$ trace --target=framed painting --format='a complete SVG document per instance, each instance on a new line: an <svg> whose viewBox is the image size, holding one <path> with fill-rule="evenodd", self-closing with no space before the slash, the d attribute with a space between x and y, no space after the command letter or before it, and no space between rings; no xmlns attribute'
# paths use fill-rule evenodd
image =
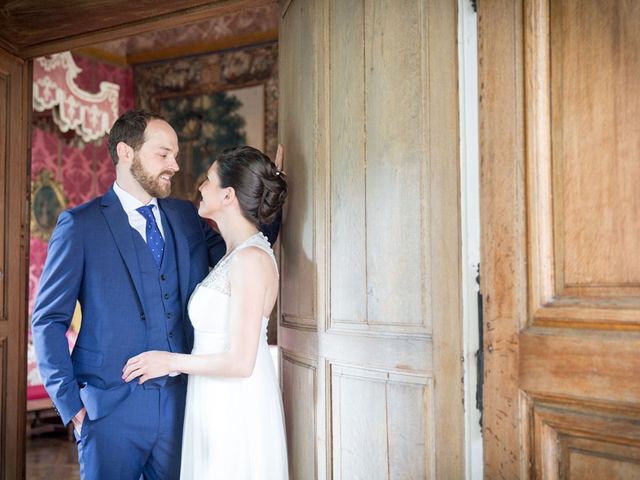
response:
<svg viewBox="0 0 640 480"><path fill-rule="evenodd" d="M32 187L31 210L31 222L30 227L32 235L45 241L48 241L55 226L59 215L67 206L67 201L61 184L54 179L53 175L49 170L43 169L39 173L33 183Z"/></svg>
<svg viewBox="0 0 640 480"><path fill-rule="evenodd" d="M199 196L198 187L202 182L211 163L224 149L238 145L250 145L263 151L265 140L265 91L264 84L257 84L237 88L198 93L166 96L158 100L159 112L174 127L178 136L180 152L179 157L180 171L174 178L172 192L173 197L181 198L195 202Z"/></svg>

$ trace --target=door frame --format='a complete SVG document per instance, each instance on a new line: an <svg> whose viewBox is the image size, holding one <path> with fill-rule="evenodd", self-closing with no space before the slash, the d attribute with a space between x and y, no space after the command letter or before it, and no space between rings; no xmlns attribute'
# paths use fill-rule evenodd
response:
<svg viewBox="0 0 640 480"><path fill-rule="evenodd" d="M480 183L479 170L478 77L477 26L477 15L470 0L458 0L458 56L460 163L461 283L464 385L464 414L465 476L466 480L481 480L483 476L483 453L481 419L481 406L476 395L481 394L480 386L482 382L479 316L480 223L479 192Z"/></svg>
<svg viewBox="0 0 640 480"><path fill-rule="evenodd" d="M0 47L0 73L3 89L0 96L4 104L0 116L0 128L2 132L2 154L4 193L0 203L4 211L2 215L4 222L2 236L4 257L0 274L1 291L3 295L0 334L4 338L0 343L0 404L2 408L0 415L0 432L3 448L0 454L0 478L22 478L24 474L26 424L27 324L23 321L27 314L29 239L29 174L31 110L30 106L32 81L30 64Z"/></svg>
<svg viewBox="0 0 640 480"><path fill-rule="evenodd" d="M478 126L477 119L477 104L473 101L476 88L469 77L477 66L474 62L475 34L471 30L477 20L468 0L458 0L459 75L460 83L460 112L459 117L461 136L460 140L461 154L461 186L463 215L461 229L473 236L478 235L475 212L471 212L476 196L472 186L476 178L473 172L477 165L476 138ZM91 32L68 38L43 42L17 51L6 45L0 46L10 53L29 63L28 72L33 58L128 36L166 29L220 15L228 11L252 7L267 3L263 0L232 0L227 2L197 8L184 12L177 12L158 19L150 19L107 29ZM478 470L482 465L477 463L482 450L477 447L479 412L473 407L476 383L474 374L477 337L477 314L471 298L475 295L475 277L469 269L468 259L473 262L476 245L463 245L462 249L463 269L462 288L464 300L464 317L465 413L465 450L466 478L478 478ZM24 225L29 226L30 142L27 142L27 155L19 156L26 163L14 165L15 171L22 171L27 180L27 187L21 209L25 212ZM26 281L12 288L21 290L15 294L23 299L20 316L26 317L27 293L28 289ZM18 354L23 360L19 365L26 364L26 323L21 326L23 341L17 346ZM16 449L16 455L23 465L26 457L25 441L23 433ZM16 432L24 432L26 425L26 410L18 410ZM26 368L19 367L13 374L19 376L18 383L26 385ZM21 387L17 393L26 405L26 388ZM31 95L21 100L28 104L27 111L30 111ZM25 257L28 261L28 234L26 244ZM28 120L24 132L30 132Z"/></svg>
<svg viewBox="0 0 640 480"><path fill-rule="evenodd" d="M23 478L26 474L26 436L27 324L30 207L31 159L32 62L37 57L74 49L138 34L158 31L223 15L228 12L267 4L270 0L231 0L190 9L115 27L85 33L68 38L50 40L20 49L0 41L0 52L25 62L22 78L24 93L21 98L11 98L14 105L10 106L10 111L19 111L20 104L28 114L18 119L11 118L11 124L19 133L8 136L8 153L13 152L11 160L20 160L8 162L7 170L9 177L25 180L8 182L10 190L6 196L9 202L7 228L21 233L10 237L6 251L21 252L19 256L14 254L10 255L14 260L5 273L0 271L0 278L21 278L22 282L15 282L8 286L9 297L17 300L10 305L8 314L25 320L9 325L11 336L20 339L4 348L7 352L3 362L7 365L19 365L6 372L8 385L17 385L17 391L8 391L4 398L16 402L16 407L10 412L0 412L0 417L6 424L7 438L3 442L9 447L5 453L12 463L0 466L0 476L7 478Z"/></svg>

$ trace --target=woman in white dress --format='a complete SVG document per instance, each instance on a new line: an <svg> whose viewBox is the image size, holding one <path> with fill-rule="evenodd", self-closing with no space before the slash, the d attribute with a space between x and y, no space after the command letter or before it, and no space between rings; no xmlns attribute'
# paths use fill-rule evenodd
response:
<svg viewBox="0 0 640 480"><path fill-rule="evenodd" d="M190 355L155 351L146 352L130 359L122 373L126 381L137 379L141 382L176 372L189 374L183 436L181 479L262 480L280 480L288 478L282 399L266 339L267 322L276 300L278 288L278 274L276 261L268 241L258 230L258 225L270 223L282 206L287 193L287 186L282 173L263 153L250 147L237 147L220 155L208 170L206 179L199 189L202 196L198 215L215 221L227 246L227 254L196 288L189 302L188 311L194 330L194 347Z"/></svg>

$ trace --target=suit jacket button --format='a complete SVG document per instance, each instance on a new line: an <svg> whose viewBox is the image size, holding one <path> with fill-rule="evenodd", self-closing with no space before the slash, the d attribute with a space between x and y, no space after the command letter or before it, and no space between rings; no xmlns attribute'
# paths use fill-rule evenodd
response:
<svg viewBox="0 0 640 480"><path fill-rule="evenodd" d="M143 313L140 314L140 319L143 320L145 320L145 314Z"/></svg>
<svg viewBox="0 0 640 480"><path fill-rule="evenodd" d="M163 273L160 277L162 281L165 281L167 278L168 277L164 274Z"/></svg>

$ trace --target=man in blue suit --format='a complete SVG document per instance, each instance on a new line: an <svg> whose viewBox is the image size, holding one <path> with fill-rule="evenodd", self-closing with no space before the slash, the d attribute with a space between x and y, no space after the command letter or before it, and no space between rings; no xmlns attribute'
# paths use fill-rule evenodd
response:
<svg viewBox="0 0 640 480"><path fill-rule="evenodd" d="M225 242L198 215L195 207L189 202L169 198L172 177L178 170L178 139L172 127L159 116L140 110L124 113L115 123L109 135L109 150L116 168L116 182L106 194L61 214L51 238L34 310L32 327L39 368L48 391L64 423L73 422L83 479L175 479L179 476L186 379L181 375L164 377L141 385L122 381L122 370L128 358L148 350L160 350L189 353L193 334L187 314L187 302L194 288L225 253ZM70 356L65 335L70 325L77 300L81 305L83 321L75 347ZM273 244L279 228L280 219L264 230Z"/></svg>

